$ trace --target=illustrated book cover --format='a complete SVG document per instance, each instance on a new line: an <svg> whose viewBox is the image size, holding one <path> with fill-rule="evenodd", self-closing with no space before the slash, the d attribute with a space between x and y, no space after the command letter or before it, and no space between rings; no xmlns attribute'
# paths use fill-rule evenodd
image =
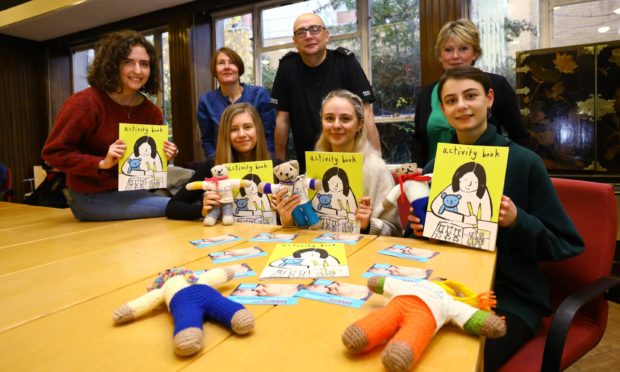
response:
<svg viewBox="0 0 620 372"><path fill-rule="evenodd" d="M497 235L499 208L503 191L508 157L508 147L475 146L439 143L436 156L423 235L426 237L480 249L494 251Z"/></svg>
<svg viewBox="0 0 620 372"><path fill-rule="evenodd" d="M317 213L322 221L322 229L332 232L359 234L360 230L359 222L354 218L360 200L363 195L363 156L359 153L343 153L306 151L306 177L322 181L323 191L310 190L308 195L313 208Z"/></svg>
<svg viewBox="0 0 620 372"><path fill-rule="evenodd" d="M349 275L346 252L343 243L281 243L276 245L264 269L259 278L259 279L282 278L296 278L345 277Z"/></svg>
<svg viewBox="0 0 620 372"><path fill-rule="evenodd" d="M228 168L228 178L245 179L255 182L253 186L248 188L233 189L234 201L234 206L233 215L235 222L241 223L264 224L274 225L277 224L276 215L276 211L272 210L268 195L258 192L258 185L262 182L274 183L273 164L271 160L263 161L232 163L223 164Z"/></svg>
<svg viewBox="0 0 620 372"><path fill-rule="evenodd" d="M164 125L133 124L119 123L119 138L125 142L127 149L119 161L118 166L118 191L167 188L167 170L168 168L167 159L163 149L164 141L168 139L168 127Z"/></svg>

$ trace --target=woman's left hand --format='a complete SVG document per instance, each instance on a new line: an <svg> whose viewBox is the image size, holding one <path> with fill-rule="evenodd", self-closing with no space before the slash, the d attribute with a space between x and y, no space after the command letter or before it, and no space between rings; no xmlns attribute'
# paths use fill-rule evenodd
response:
<svg viewBox="0 0 620 372"><path fill-rule="evenodd" d="M171 160L177 156L179 152L178 147L173 143L167 140L165 140L163 146L164 152L166 155L167 160Z"/></svg>
<svg viewBox="0 0 620 372"><path fill-rule="evenodd" d="M500 204L499 217L498 221L498 225L502 227L510 227L514 225L516 221L517 217L517 210L516 206L512 200L506 195L502 195L502 198Z"/></svg>
<svg viewBox="0 0 620 372"><path fill-rule="evenodd" d="M360 223L360 230L365 231L369 228L370 220L372 213L372 209L370 199L367 195L361 198L361 199L356 212L355 217Z"/></svg>

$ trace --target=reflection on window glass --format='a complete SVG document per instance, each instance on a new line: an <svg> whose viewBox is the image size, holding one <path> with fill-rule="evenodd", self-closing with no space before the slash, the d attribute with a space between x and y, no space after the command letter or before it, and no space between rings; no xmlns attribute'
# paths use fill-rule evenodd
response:
<svg viewBox="0 0 620 372"><path fill-rule="evenodd" d="M260 69L262 77L262 85L270 91L271 91L277 70L279 63L279 61L284 55L290 51L296 51L296 48L290 48L286 49L277 49L279 50L264 53L261 55L260 64Z"/></svg>
<svg viewBox="0 0 620 372"><path fill-rule="evenodd" d="M332 36L355 32L357 31L357 23L355 1L344 1L312 0L274 8L263 10L261 14L262 26L262 33L261 38L263 47L267 47L287 44L292 42L293 27L295 19L300 15L304 13L313 13L317 14L321 17ZM331 4L339 4L335 9Z"/></svg>
<svg viewBox="0 0 620 372"><path fill-rule="evenodd" d="M555 6L552 10L552 22L553 26L552 37L552 46L557 47L570 45L587 44L598 42L617 40L620 39L620 0L599 0L573 4Z"/></svg>
<svg viewBox="0 0 620 372"><path fill-rule="evenodd" d="M481 42L482 56L476 60L475 66L485 71L505 76L511 84L515 86L515 60L517 51L536 49L538 45L539 28L538 13L538 0L471 0L471 20L479 27Z"/></svg>
<svg viewBox="0 0 620 372"><path fill-rule="evenodd" d="M87 79L87 71L94 58L94 49L90 48L92 49L88 49L74 52L72 57L73 85L73 92L75 93L80 91L89 87Z"/></svg>
<svg viewBox="0 0 620 372"><path fill-rule="evenodd" d="M371 21L370 26L370 45L372 84L377 101L372 104L380 137L383 157L388 163L397 164L411 161L410 146L412 139L414 125L411 116L414 112L416 101L416 90L420 85L419 12L418 0L400 0L387 2L378 0L370 0Z"/></svg>
<svg viewBox="0 0 620 372"><path fill-rule="evenodd" d="M415 107L415 88L420 86L419 14L418 0L401 0L389 2L374 0L371 3L371 46L372 82L377 101L373 105L375 115L383 117L394 117L403 114L412 114Z"/></svg>
<svg viewBox="0 0 620 372"><path fill-rule="evenodd" d="M377 128L379 133L382 151L382 156L385 161L390 164L399 164L411 162L412 157L411 156L410 147L413 140L414 124L413 120L396 122L377 123Z"/></svg>
<svg viewBox="0 0 620 372"><path fill-rule="evenodd" d="M237 52L244 62L245 68L244 75L240 78L242 82L251 84L255 83L253 65L253 41L252 15L250 12L242 15L238 15L222 19L217 20L215 25L216 31L216 48L218 49L224 46L232 49Z"/></svg>

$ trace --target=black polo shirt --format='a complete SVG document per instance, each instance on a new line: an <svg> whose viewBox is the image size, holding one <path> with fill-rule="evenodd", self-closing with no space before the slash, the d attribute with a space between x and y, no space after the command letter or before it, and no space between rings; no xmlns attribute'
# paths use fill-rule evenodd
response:
<svg viewBox="0 0 620 372"><path fill-rule="evenodd" d="M374 103L375 98L371 85L353 53L343 47L335 50L328 49L325 61L317 67L310 67L304 64L298 52L290 52L282 58L275 78L271 95L272 105L279 111L288 112L297 158L300 164L301 171L305 173L305 151L313 150L316 142L321 132L321 124L320 111L323 98L331 91L337 89L346 89L360 96L364 102Z"/></svg>

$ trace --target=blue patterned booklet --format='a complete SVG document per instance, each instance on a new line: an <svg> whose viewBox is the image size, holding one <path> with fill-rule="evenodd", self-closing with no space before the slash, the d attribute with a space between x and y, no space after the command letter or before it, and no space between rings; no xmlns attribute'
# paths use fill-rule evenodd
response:
<svg viewBox="0 0 620 372"><path fill-rule="evenodd" d="M386 255L396 257L422 262L426 262L430 259L439 254L439 252L418 248L398 244L394 244L377 252L377 253Z"/></svg>
<svg viewBox="0 0 620 372"><path fill-rule="evenodd" d="M398 265L379 263L375 263L361 276L367 278L374 276L387 276L407 281L415 281L427 279L429 278L433 270L432 269L420 268Z"/></svg>
<svg viewBox="0 0 620 372"><path fill-rule="evenodd" d="M299 291L295 296L328 303L355 308L360 308L373 293L364 285L360 285L324 279L316 279L309 285Z"/></svg>
<svg viewBox="0 0 620 372"><path fill-rule="evenodd" d="M243 283L238 285L228 298L234 301L242 304L265 305L293 305L297 303L297 298L293 296L304 286L302 284L264 283L259 284L251 283Z"/></svg>
<svg viewBox="0 0 620 372"><path fill-rule="evenodd" d="M224 235L216 236L195 240L189 242L199 248L204 248L209 247L215 245L241 240L241 238L235 235L231 234L226 234Z"/></svg>

